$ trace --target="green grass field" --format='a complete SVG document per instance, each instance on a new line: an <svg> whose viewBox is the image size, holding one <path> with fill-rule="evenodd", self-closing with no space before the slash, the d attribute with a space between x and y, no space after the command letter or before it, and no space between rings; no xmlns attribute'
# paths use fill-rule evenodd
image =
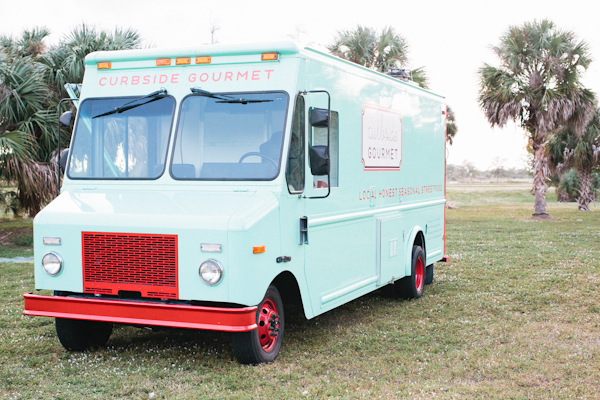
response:
<svg viewBox="0 0 600 400"><path fill-rule="evenodd" d="M102 399L245 398L282 399L358 398L525 399L600 398L600 222L598 206L588 213L578 212L575 204L557 204L550 193L548 210L554 221L532 221L533 201L528 185L449 185L448 198L457 208L447 210L447 251L451 262L436 264L434 283L426 288L424 296L416 301L389 300L376 292L309 321L293 311L288 312L284 345L281 355L273 364L250 367L236 363L228 334L177 330L156 332L130 327L116 327L107 348L80 353L67 353L59 344L51 319L22 316L22 293L33 289L32 264L0 264L1 279L0 288L0 396L4 398L45 399L97 398ZM28 256L22 248L14 254Z"/></svg>
<svg viewBox="0 0 600 400"><path fill-rule="evenodd" d="M33 256L32 245L32 221L28 219L0 219L0 258L27 257Z"/></svg>

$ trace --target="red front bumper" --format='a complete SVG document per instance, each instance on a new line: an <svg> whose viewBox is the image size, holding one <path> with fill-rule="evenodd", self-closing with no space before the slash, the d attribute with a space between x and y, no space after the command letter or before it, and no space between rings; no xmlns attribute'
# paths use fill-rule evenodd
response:
<svg viewBox="0 0 600 400"><path fill-rule="evenodd" d="M151 302L72 297L36 295L31 293L24 293L25 309L23 313L27 315L98 321L139 325L155 326L236 332L250 331L256 328L256 306L240 308L211 307L157 303Z"/></svg>

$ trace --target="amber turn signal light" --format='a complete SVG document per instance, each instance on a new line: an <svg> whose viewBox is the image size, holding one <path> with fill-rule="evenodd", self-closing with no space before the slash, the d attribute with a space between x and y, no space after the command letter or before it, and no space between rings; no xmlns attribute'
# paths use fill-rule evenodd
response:
<svg viewBox="0 0 600 400"><path fill-rule="evenodd" d="M211 63L211 57L209 56L198 56L195 61L197 65L198 64L207 64Z"/></svg>
<svg viewBox="0 0 600 400"><path fill-rule="evenodd" d="M109 62L101 62L97 63L97 69L111 69L111 63Z"/></svg>
<svg viewBox="0 0 600 400"><path fill-rule="evenodd" d="M279 53L263 53L261 56L262 61L273 61L278 60Z"/></svg>
<svg viewBox="0 0 600 400"><path fill-rule="evenodd" d="M253 254L264 253L265 251L265 246L257 246L253 247Z"/></svg>

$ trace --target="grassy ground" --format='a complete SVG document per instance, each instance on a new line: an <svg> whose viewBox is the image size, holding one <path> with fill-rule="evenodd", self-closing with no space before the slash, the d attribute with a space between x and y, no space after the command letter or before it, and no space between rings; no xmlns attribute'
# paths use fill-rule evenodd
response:
<svg viewBox="0 0 600 400"><path fill-rule="evenodd" d="M491 183L457 184L448 184L448 201L456 205L463 206L470 205L503 204L533 204L533 196L528 192L532 187L532 183L499 183L501 184ZM553 187L547 191L546 199L548 203L556 203L557 197Z"/></svg>
<svg viewBox="0 0 600 400"><path fill-rule="evenodd" d="M11 219L5 218L0 220L0 258L11 258L19 256L24 257L29 257L33 256L32 247L33 240L32 219Z"/></svg>
<svg viewBox="0 0 600 400"><path fill-rule="evenodd" d="M208 398L341 398L474 398L523 399L600 398L600 303L600 222L598 206L590 213L577 212L575 204L549 204L549 212L556 220L542 222L529 220L533 208L527 185L511 187L452 185L447 196L458 207L447 211L447 250L451 262L436 265L434 284L426 288L425 295L417 301L393 301L374 293L307 322L296 313L288 318L284 348L276 363L252 367L236 364L228 334L177 330L155 332L128 327L117 327L106 349L77 353L68 353L59 345L51 319L22 316L22 293L33 289L32 264L0 264L0 332L0 396L7 398L131 398L135 399Z"/></svg>

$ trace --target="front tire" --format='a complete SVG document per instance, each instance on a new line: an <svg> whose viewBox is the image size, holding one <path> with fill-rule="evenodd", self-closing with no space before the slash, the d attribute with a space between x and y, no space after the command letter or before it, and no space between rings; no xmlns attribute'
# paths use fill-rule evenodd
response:
<svg viewBox="0 0 600 400"><path fill-rule="evenodd" d="M234 350L237 360L243 364L253 364L268 363L274 361L277 357L280 351L282 345L284 330L284 314L283 305L280 294L275 286L270 285L263 299L257 309L256 321L258 328L252 331L235 333L232 336Z"/></svg>
<svg viewBox="0 0 600 400"><path fill-rule="evenodd" d="M398 297L406 299L413 299L420 298L423 294L425 283L425 257L424 252L421 246L414 245L412 253L411 271L411 275L403 278L395 282L394 286Z"/></svg>
<svg viewBox="0 0 600 400"><path fill-rule="evenodd" d="M64 348L70 351L83 351L93 347L101 347L105 346L112 332L113 324L109 322L93 321L55 318L55 326L58 338Z"/></svg>

